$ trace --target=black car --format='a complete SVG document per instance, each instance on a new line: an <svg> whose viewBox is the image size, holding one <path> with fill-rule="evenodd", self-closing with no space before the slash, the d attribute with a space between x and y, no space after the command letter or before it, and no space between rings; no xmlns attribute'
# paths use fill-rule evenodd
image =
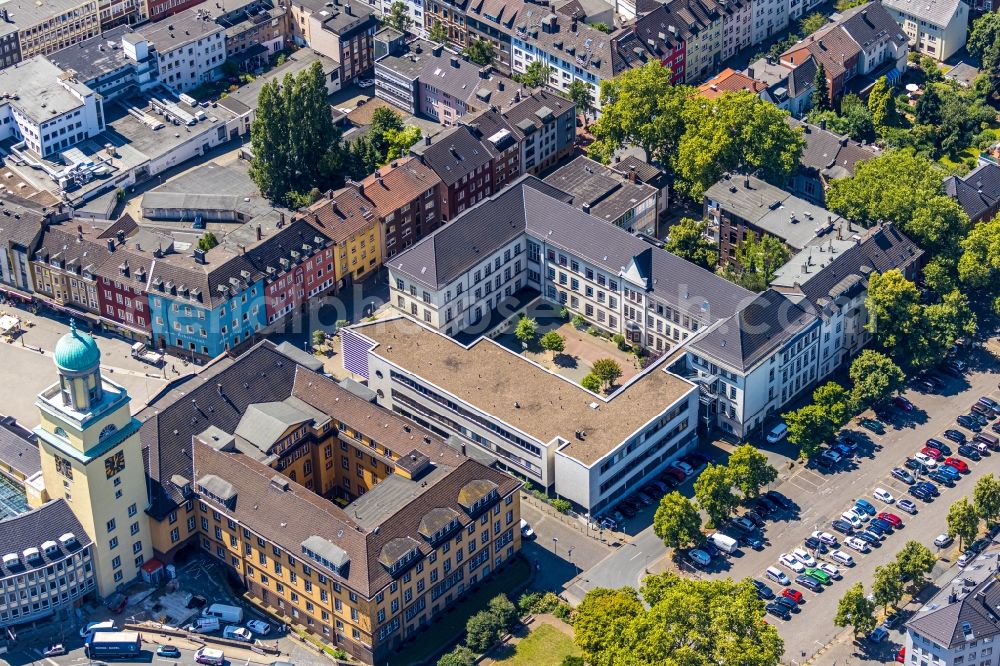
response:
<svg viewBox="0 0 1000 666"><path fill-rule="evenodd" d="M791 618L788 608L784 605L777 602L773 602L766 605L765 609L767 613L786 621L790 620Z"/></svg>
<svg viewBox="0 0 1000 666"><path fill-rule="evenodd" d="M881 545L881 537L866 530L856 533L854 536L866 542L873 547L877 547Z"/></svg>
<svg viewBox="0 0 1000 666"><path fill-rule="evenodd" d="M964 414L956 417L956 422L960 425L975 432L979 432L982 427L978 421L969 415Z"/></svg>
<svg viewBox="0 0 1000 666"><path fill-rule="evenodd" d="M759 515L766 518L773 513L776 508L772 503L768 502L765 503L763 498L759 498L752 506L754 511Z"/></svg>
<svg viewBox="0 0 1000 666"><path fill-rule="evenodd" d="M1000 421L997 421L999 422L992 424L991 429L995 432L1000 433Z"/></svg>
<svg viewBox="0 0 1000 666"><path fill-rule="evenodd" d="M783 595L778 595L774 601L774 603L781 605L791 612L799 612L799 604L792 599Z"/></svg>
<svg viewBox="0 0 1000 666"><path fill-rule="evenodd" d="M721 556L721 551L710 541L706 540L706 541L699 545L698 548L706 552L710 557L710 558L715 559Z"/></svg>
<svg viewBox="0 0 1000 666"><path fill-rule="evenodd" d="M843 534L848 535L853 535L853 527L850 523L845 520L838 519L831 522L834 530Z"/></svg>
<svg viewBox="0 0 1000 666"><path fill-rule="evenodd" d="M829 470L835 467L836 463L831 459L821 455L811 460L811 462L822 469Z"/></svg>
<svg viewBox="0 0 1000 666"><path fill-rule="evenodd" d="M752 522L758 527L762 527L766 524L764 520L759 514L752 510L749 510L744 513L744 517L748 518Z"/></svg>
<svg viewBox="0 0 1000 666"><path fill-rule="evenodd" d="M893 532L894 528L892 524L886 520L879 518L872 518L869 524L869 529L876 530L882 530L884 534L889 534Z"/></svg>
<svg viewBox="0 0 1000 666"><path fill-rule="evenodd" d="M981 412L974 410L971 411L968 415L976 421L982 428L990 424L990 416L992 416L992 411L985 407Z"/></svg>
<svg viewBox="0 0 1000 666"><path fill-rule="evenodd" d="M703 465L704 465L710 460L705 456L696 452L691 452L682 458L683 461L688 463L692 468L696 470Z"/></svg>
<svg viewBox="0 0 1000 666"><path fill-rule="evenodd" d="M814 592L820 592L824 589L822 583L817 579L805 574L800 574L795 579L796 583Z"/></svg>
<svg viewBox="0 0 1000 666"><path fill-rule="evenodd" d="M938 469L936 469L927 473L927 477L940 484L949 487L953 487L955 484L952 477Z"/></svg>
<svg viewBox="0 0 1000 666"><path fill-rule="evenodd" d="M967 444L963 444L958 447L958 453L961 455L974 461L978 461L982 459L981 453L972 446Z"/></svg>
<svg viewBox="0 0 1000 666"><path fill-rule="evenodd" d="M926 474L928 471L927 467L917 460L912 458L907 458L904 463L905 467L916 472L920 474Z"/></svg>
<svg viewBox="0 0 1000 666"><path fill-rule="evenodd" d="M924 501L932 501L933 497L930 492L927 491L927 489L919 486L912 486L908 488L908 493L915 497Z"/></svg>
<svg viewBox="0 0 1000 666"><path fill-rule="evenodd" d="M934 484L928 481L921 481L914 485L923 488L936 497L940 494L938 487Z"/></svg>
<svg viewBox="0 0 1000 666"><path fill-rule="evenodd" d="M891 526L871 522L866 526L864 531L873 534L883 540L887 535L891 533Z"/></svg>
<svg viewBox="0 0 1000 666"><path fill-rule="evenodd" d="M900 468L894 468L891 472L891 476L909 485L913 485L915 481L912 475L905 470Z"/></svg>
<svg viewBox="0 0 1000 666"><path fill-rule="evenodd" d="M964 444L967 440L967 436L959 430L953 429L948 429L944 431L943 436L948 439L959 444Z"/></svg>
<svg viewBox="0 0 1000 666"><path fill-rule="evenodd" d="M767 584L757 580L751 580L756 589L759 598L763 600L769 600L774 598L775 594Z"/></svg>
<svg viewBox="0 0 1000 666"><path fill-rule="evenodd" d="M982 538L976 540L969 546L968 551L979 554L983 550L989 545L990 541L989 539Z"/></svg>
<svg viewBox="0 0 1000 666"><path fill-rule="evenodd" d="M953 452L949 445L939 439L931 438L926 441L926 446L936 449L946 456L951 456Z"/></svg>
<svg viewBox="0 0 1000 666"><path fill-rule="evenodd" d="M813 551L817 551L821 554L826 554L828 551L828 546L816 538L811 536L804 539L804 544L806 548Z"/></svg>
<svg viewBox="0 0 1000 666"><path fill-rule="evenodd" d="M795 505L793 502L779 492L771 490L766 493L766 497L783 509L788 510L793 509Z"/></svg>

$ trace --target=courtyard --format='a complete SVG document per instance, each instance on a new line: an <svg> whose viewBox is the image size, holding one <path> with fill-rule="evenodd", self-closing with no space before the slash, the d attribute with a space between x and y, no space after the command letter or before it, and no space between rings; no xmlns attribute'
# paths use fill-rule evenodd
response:
<svg viewBox="0 0 1000 666"><path fill-rule="evenodd" d="M613 341L599 335L591 335L586 327L576 327L573 322L558 318L539 318L535 319L538 325L538 335L525 349L512 330L495 338L497 342L513 352L518 353L550 371L578 384L591 372L595 361L605 358L613 359L621 367L622 374L613 388L623 385L642 371L640 361L633 353L620 350ZM539 339L550 331L554 331L564 339L566 348L561 352L551 352L542 348Z"/></svg>

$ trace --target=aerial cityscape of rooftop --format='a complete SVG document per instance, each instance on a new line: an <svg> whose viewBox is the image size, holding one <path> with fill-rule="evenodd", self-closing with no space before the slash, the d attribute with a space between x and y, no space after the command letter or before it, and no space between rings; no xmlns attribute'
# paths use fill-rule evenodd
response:
<svg viewBox="0 0 1000 666"><path fill-rule="evenodd" d="M438 666L782 665L900 663L916 666L1000 666L1000 467L1000 293L1000 12L986 0L63 0L0 0L0 406L0 660L9 664L152 663Z"/></svg>

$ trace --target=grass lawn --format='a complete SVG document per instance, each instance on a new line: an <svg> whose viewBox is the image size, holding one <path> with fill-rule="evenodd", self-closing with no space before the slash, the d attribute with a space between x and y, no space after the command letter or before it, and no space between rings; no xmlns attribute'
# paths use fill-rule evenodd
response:
<svg viewBox="0 0 1000 666"><path fill-rule="evenodd" d="M549 624L541 624L515 646L514 653L508 657L494 662L498 665L511 666L558 666L566 656L577 656L581 654L579 649L574 643L572 638Z"/></svg>
<svg viewBox="0 0 1000 666"><path fill-rule="evenodd" d="M390 663L401 666L408 666L421 664L435 655L445 645L450 650L457 637L462 634L469 617L479 611L485 609L490 599L501 593L507 593L516 603L516 593L530 580L531 566L524 558L517 558L492 579L451 607L450 611L434 620L429 629L417 635L416 640L405 647L399 652L390 657Z"/></svg>

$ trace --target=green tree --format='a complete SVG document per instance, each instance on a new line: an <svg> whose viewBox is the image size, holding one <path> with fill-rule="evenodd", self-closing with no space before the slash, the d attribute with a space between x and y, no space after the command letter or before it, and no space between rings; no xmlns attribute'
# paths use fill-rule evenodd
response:
<svg viewBox="0 0 1000 666"><path fill-rule="evenodd" d="M541 60L533 60L527 66L524 73L515 76L515 79L521 84L530 88L539 88L545 86L548 82L552 72L552 67Z"/></svg>
<svg viewBox="0 0 1000 666"><path fill-rule="evenodd" d="M440 21L435 20L429 30L428 34L429 40L436 43L447 44L450 40L448 30Z"/></svg>
<svg viewBox="0 0 1000 666"><path fill-rule="evenodd" d="M688 101L683 114L685 130L679 142L674 167L678 189L697 201L701 201L705 190L720 179L725 172L753 173L770 182L783 185L797 169L804 144L801 129L791 127L786 121L788 113L748 91L725 93L711 101L699 96Z"/></svg>
<svg viewBox="0 0 1000 666"><path fill-rule="evenodd" d="M611 34L613 32L613 28L607 24L603 22L596 22L592 24L591 23L591 27L607 34Z"/></svg>
<svg viewBox="0 0 1000 666"><path fill-rule="evenodd" d="M759 292L765 290L773 279L777 270L787 262L789 254L786 245L772 235L749 235L746 239L739 243L732 258L736 265L728 264L722 270L723 277L751 291Z"/></svg>
<svg viewBox="0 0 1000 666"><path fill-rule="evenodd" d="M776 480L778 475L776 468L769 463L767 456L750 444L744 444L734 449L730 454L727 466L729 471L732 484L741 491L746 499L758 497L761 488L765 487Z"/></svg>
<svg viewBox="0 0 1000 666"><path fill-rule="evenodd" d="M219 241L213 232L208 231L199 238L197 246L202 251L207 251L219 245Z"/></svg>
<svg viewBox="0 0 1000 666"><path fill-rule="evenodd" d="M713 270L718 258L717 246L706 235L707 223L685 217L669 228L669 236L665 244L664 249L708 270Z"/></svg>
<svg viewBox="0 0 1000 666"><path fill-rule="evenodd" d="M814 76L813 87L814 88L811 99L812 108L819 111L831 110L831 104L826 72L823 64L819 63Z"/></svg>
<svg viewBox="0 0 1000 666"><path fill-rule="evenodd" d="M824 27L828 22L827 16L819 12L815 12L801 19L798 32L804 35L809 35Z"/></svg>
<svg viewBox="0 0 1000 666"><path fill-rule="evenodd" d="M989 525L995 522L1000 515L1000 481L990 472L979 479L974 486L973 495L973 502L977 515Z"/></svg>
<svg viewBox="0 0 1000 666"><path fill-rule="evenodd" d="M994 11L985 13L973 22L967 43L967 47L970 53L979 58L980 62L981 75L977 78L976 87L982 89L983 97L988 100L994 100L1000 90L1000 13Z"/></svg>
<svg viewBox="0 0 1000 666"><path fill-rule="evenodd" d="M813 403L825 409L835 428L839 428L846 424L850 418L853 402L849 393L844 387L832 380L814 389L813 396Z"/></svg>
<svg viewBox="0 0 1000 666"><path fill-rule="evenodd" d="M950 506L947 518L948 534L953 537L959 537L959 546L973 542L978 532L980 518L974 506L965 496L956 501Z"/></svg>
<svg viewBox="0 0 1000 666"><path fill-rule="evenodd" d="M550 330L540 338L540 344L542 348L553 353L554 355L563 352L565 348L565 338L554 330Z"/></svg>
<svg viewBox="0 0 1000 666"><path fill-rule="evenodd" d="M589 148L590 156L608 164L615 151L627 144L639 146L649 161L663 164L674 157L684 129L682 112L695 90L689 86L671 84L671 72L656 58L641 67L626 70L614 78L602 80L600 84L601 116L591 127L595 140Z"/></svg>
<svg viewBox="0 0 1000 666"><path fill-rule="evenodd" d="M442 656L437 662L437 666L475 666L477 659L476 654L472 652L469 648L463 645L458 647Z"/></svg>
<svg viewBox="0 0 1000 666"><path fill-rule="evenodd" d="M483 653L498 641L504 632L502 621L498 616L487 610L476 612L468 619L466 627L466 645L476 653Z"/></svg>
<svg viewBox="0 0 1000 666"><path fill-rule="evenodd" d="M885 612L890 605L895 606L903 596L904 586L899 565L895 562L891 562L875 568L872 583L872 594L874 603L882 606Z"/></svg>
<svg viewBox="0 0 1000 666"><path fill-rule="evenodd" d="M862 583L858 582L847 590L839 602L834 624L839 627L851 626L856 637L870 633L876 627L875 608L875 603L867 598Z"/></svg>
<svg viewBox="0 0 1000 666"><path fill-rule="evenodd" d="M589 114L594 108L594 101L591 86L585 82L575 78L570 85L567 91L567 96L574 104L576 108L576 112L582 116L585 124Z"/></svg>
<svg viewBox="0 0 1000 666"><path fill-rule="evenodd" d="M935 59L925 55L921 55L919 60L920 68L923 72L928 83L938 82L943 79L943 75L939 66Z"/></svg>
<svg viewBox="0 0 1000 666"><path fill-rule="evenodd" d="M928 84L915 104L915 116L916 122L922 125L937 125L941 123L942 119L941 114L942 104L941 95L938 86L934 84Z"/></svg>
<svg viewBox="0 0 1000 666"><path fill-rule="evenodd" d="M484 66L491 65L495 57L495 48L492 42L483 38L478 38L469 45L464 51L471 61L479 65Z"/></svg>
<svg viewBox="0 0 1000 666"><path fill-rule="evenodd" d="M405 33L409 32L413 22L407 11L405 3L400 0L397 0L391 4L389 13L385 14L382 18L382 23L386 26L390 27L400 32Z"/></svg>
<svg viewBox="0 0 1000 666"><path fill-rule="evenodd" d="M514 335L518 340L524 344L529 344L534 341L538 334L537 322L533 318L522 316L519 320L514 331Z"/></svg>
<svg viewBox="0 0 1000 666"><path fill-rule="evenodd" d="M931 572L936 560L928 548L919 542L912 540L906 542L901 550L897 553L895 561L904 580L911 582L915 587L919 587L923 580L925 575Z"/></svg>
<svg viewBox="0 0 1000 666"><path fill-rule="evenodd" d="M739 664L743 666L775 666L780 662L784 646L774 627L760 621L764 606L749 581L716 580L706 581L684 579L671 574L646 577L642 590L649 608L644 607L630 588L628 592L603 590L588 593L575 616L574 629L586 663L596 666L626 665L631 666L672 666L712 664ZM586 626L583 637L577 624L582 620ZM591 603L590 596L600 594L598 603Z"/></svg>
<svg viewBox="0 0 1000 666"><path fill-rule="evenodd" d="M905 384L905 373L886 355L870 349L865 349L852 361L849 371L849 375L853 383L852 400L858 407L863 408L876 404L902 389Z"/></svg>
<svg viewBox="0 0 1000 666"><path fill-rule="evenodd" d="M823 407L814 404L810 404L784 414L783 418L788 428L787 440L799 449L802 458L812 458L818 451L821 445L833 437L836 431L836 427Z"/></svg>
<svg viewBox="0 0 1000 666"><path fill-rule="evenodd" d="M1000 292L1000 216L990 220L978 223L961 242L962 253L958 263L958 275L961 282L970 289L979 291L995 299ZM1000 312L1000 300L993 300L994 311Z"/></svg>
<svg viewBox="0 0 1000 666"><path fill-rule="evenodd" d="M385 137L387 145L387 149L386 156L379 166L383 166L401 157L406 154L410 147L417 143L422 137L422 132L417 126L411 125L406 125L403 129L399 130L391 129L386 132Z"/></svg>
<svg viewBox="0 0 1000 666"><path fill-rule="evenodd" d="M592 372L602 383L610 388L616 380L620 378L622 374L621 368L617 362L610 358L602 358L594 361L592 368Z"/></svg>
<svg viewBox="0 0 1000 666"><path fill-rule="evenodd" d="M581 382L581 386L585 389L594 393L600 393L602 390L602 382L592 371L582 378Z"/></svg>
<svg viewBox="0 0 1000 666"><path fill-rule="evenodd" d="M676 491L672 491L662 498L654 515L653 522L654 533L661 539L667 547L676 549L689 547L700 542L702 538L701 527L701 517L693 502Z"/></svg>
<svg viewBox="0 0 1000 666"><path fill-rule="evenodd" d="M899 119L893 89L884 75L876 81L869 95L868 106L872 121L880 133L884 127L897 126Z"/></svg>
<svg viewBox="0 0 1000 666"><path fill-rule="evenodd" d="M723 465L715 465L710 463L697 478L694 483L694 494L699 506L709 517L709 527L718 527L732 514L739 504L739 498L735 495L729 469Z"/></svg>
<svg viewBox="0 0 1000 666"><path fill-rule="evenodd" d="M326 333L321 329L317 329L312 332L311 337L311 342L313 347L318 347L324 344L326 339Z"/></svg>
<svg viewBox="0 0 1000 666"><path fill-rule="evenodd" d="M285 202L290 192L306 192L318 186L326 189L332 176L341 169L342 153L339 130L333 124L327 97L326 82L321 63L317 62L296 76L287 73L280 85L277 80L265 83L260 92L256 114L251 129L251 145L253 156L250 165L250 175L261 192L274 201Z"/></svg>
<svg viewBox="0 0 1000 666"><path fill-rule="evenodd" d="M515 606L505 594L501 593L491 599L488 605L488 610L497 617L504 632L509 632L518 624L519 620L518 612Z"/></svg>

